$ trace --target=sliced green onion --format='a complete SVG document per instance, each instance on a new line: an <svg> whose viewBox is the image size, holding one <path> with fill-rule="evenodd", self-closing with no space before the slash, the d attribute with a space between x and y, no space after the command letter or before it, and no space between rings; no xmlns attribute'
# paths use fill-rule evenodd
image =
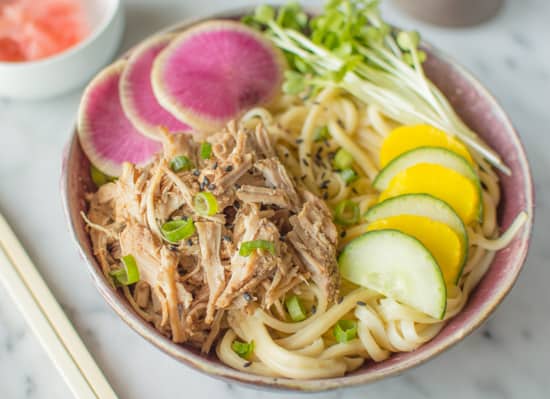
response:
<svg viewBox="0 0 550 399"><path fill-rule="evenodd" d="M298 296L294 295L286 299L285 304L290 317L292 321L297 322L304 320L307 316L305 311Z"/></svg>
<svg viewBox="0 0 550 399"><path fill-rule="evenodd" d="M211 144L207 142L202 142L200 148L200 155L201 159L205 159L205 160L210 158L212 151L212 146Z"/></svg>
<svg viewBox="0 0 550 399"><path fill-rule="evenodd" d="M343 170L350 167L352 165L353 161L353 157L349 152L342 148L336 153L333 162L334 169Z"/></svg>
<svg viewBox="0 0 550 399"><path fill-rule="evenodd" d="M356 202L349 200L344 200L337 204L335 211L335 220L338 224L347 226L348 225L352 225L358 222L360 217L360 210L358 205Z"/></svg>
<svg viewBox="0 0 550 399"><path fill-rule="evenodd" d="M356 172L351 168L346 168L340 172L340 176L344 182L348 185L356 180L357 180L358 176Z"/></svg>
<svg viewBox="0 0 550 399"><path fill-rule="evenodd" d="M326 125L321 127L317 127L314 132L314 141L317 142L329 139L330 138L330 134L327 126Z"/></svg>
<svg viewBox="0 0 550 399"><path fill-rule="evenodd" d="M335 338L338 343L345 343L350 341L357 336L357 322L353 320L341 320L336 323L333 330L333 334Z"/></svg>
<svg viewBox="0 0 550 399"><path fill-rule="evenodd" d="M353 183L360 178L359 177L359 176L355 170L351 168L347 168L340 172L341 177L347 185L349 185Z"/></svg>
<svg viewBox="0 0 550 399"><path fill-rule="evenodd" d="M185 155L181 155L179 156L175 156L170 163L170 167L173 171L177 173L181 171L185 171L189 170L193 168L193 164L190 159L186 156Z"/></svg>
<svg viewBox="0 0 550 399"><path fill-rule="evenodd" d="M251 356L254 351L254 340L249 343L236 340L234 340L231 346L233 351L238 354L241 358L247 359Z"/></svg>
<svg viewBox="0 0 550 399"><path fill-rule="evenodd" d="M107 175L101 171L93 165L90 165L90 173L92 180L97 187L99 187L105 184L113 181L117 179L113 177L108 175Z"/></svg>
<svg viewBox="0 0 550 399"><path fill-rule="evenodd" d="M122 261L125 267L112 270L109 274L115 281L115 285L120 285L127 286L138 282L140 278L139 274L139 270L136 263L135 258L131 255L127 255L122 257Z"/></svg>
<svg viewBox="0 0 550 399"><path fill-rule="evenodd" d="M194 201L194 205L195 211L199 214L203 216L211 216L216 214L218 210L218 205L217 201L215 197L212 193L208 192L200 192L195 196Z"/></svg>
<svg viewBox="0 0 550 399"><path fill-rule="evenodd" d="M251 241L243 242L240 247L239 251L239 255L246 257L250 256L254 250L260 249L269 251L273 256L275 253L275 247L273 242L266 240L253 240Z"/></svg>
<svg viewBox="0 0 550 399"><path fill-rule="evenodd" d="M172 243L176 243L191 236L195 233L195 228L193 220L190 218L179 220L173 220L165 223L161 226L161 230L166 239Z"/></svg>

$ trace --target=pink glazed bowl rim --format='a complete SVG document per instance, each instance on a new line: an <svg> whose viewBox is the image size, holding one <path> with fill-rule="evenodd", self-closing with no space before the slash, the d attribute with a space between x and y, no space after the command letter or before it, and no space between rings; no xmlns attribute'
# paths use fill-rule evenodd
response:
<svg viewBox="0 0 550 399"><path fill-rule="evenodd" d="M456 78L465 86L456 90L456 96L460 97L463 89L475 94L488 110L489 120L499 125L499 129L504 131L500 138L501 144L513 151L513 160L516 167L513 171L521 190L515 187L522 208L528 211L530 216L523 229L508 249L504 249L504 261L510 270L494 277L501 280L489 298L473 310L466 311L476 293L477 287L462 314L456 315L433 340L412 352L395 355L383 362L362 367L357 371L342 377L307 381L259 376L235 370L223 364L213 356L205 357L185 346L176 344L162 335L135 313L124 297L112 287L103 275L92 253L79 213L84 206L81 198L75 198L74 194L84 183L86 177L73 168L76 159L83 157L76 132L72 136L64 154L61 179L61 189L64 208L72 237L77 246L100 293L117 314L140 335L166 353L185 364L206 374L232 382L243 383L256 388L311 392L328 390L365 384L399 374L406 370L423 363L453 346L475 330L486 320L513 287L527 256L533 224L534 206L534 189L530 169L523 146L510 120L496 100L469 72L440 51L426 44L427 49L434 64L433 68L446 68L442 85ZM226 12L199 19L187 20L167 28L157 34L183 30L201 21L214 18L235 18L250 12L251 7ZM498 254L487 274L479 284L481 286L491 273L499 258ZM78 166L87 161L80 159ZM504 155L509 151L500 151ZM507 224L511 223L508 216Z"/></svg>

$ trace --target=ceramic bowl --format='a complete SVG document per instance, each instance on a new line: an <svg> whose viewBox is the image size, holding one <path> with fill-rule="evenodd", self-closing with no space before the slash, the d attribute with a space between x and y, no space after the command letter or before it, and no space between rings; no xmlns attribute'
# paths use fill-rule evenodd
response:
<svg viewBox="0 0 550 399"><path fill-rule="evenodd" d="M66 215L75 241L99 291L109 304L128 325L150 342L181 362L207 374L233 382L241 382L259 388L308 391L320 391L368 383L397 374L422 363L451 347L480 326L496 308L513 286L524 263L527 253L531 231L534 206L534 196L530 170L522 144L508 117L490 93L468 72L439 51L428 46L429 57L425 65L427 74L448 98L462 119L499 153L514 173L510 176L501 175L502 201L498 210L498 220L503 229L507 228L519 211L526 210L532 215L522 230L508 247L498 252L489 270L473 293L463 311L450 321L434 339L413 352L396 354L381 363L367 363L360 369L343 377L329 379L304 381L258 376L235 370L223 364L213 356L203 357L197 351L186 346L173 343L137 315L120 292L114 289L104 277L92 253L91 244L82 219L78 213L86 208L84 194L94 188L89 176L89 162L82 151L76 132L68 145L63 163L62 186ZM167 30L182 31L197 21L179 24ZM225 13L214 17L231 17L236 15Z"/></svg>
<svg viewBox="0 0 550 399"><path fill-rule="evenodd" d="M102 67L110 61L116 53L120 45L124 29L124 14L121 0L85 0L83 4L88 21L91 27L91 34L80 43L63 52L41 60L15 63L11 62L0 62L0 97L8 97L18 99L37 99L51 97L79 87L91 79L98 71Z"/></svg>

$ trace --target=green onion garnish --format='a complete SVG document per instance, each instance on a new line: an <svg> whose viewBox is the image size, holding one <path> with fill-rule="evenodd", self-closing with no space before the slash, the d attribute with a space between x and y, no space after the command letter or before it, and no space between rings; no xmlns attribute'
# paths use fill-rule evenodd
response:
<svg viewBox="0 0 550 399"><path fill-rule="evenodd" d="M275 247L273 242L266 240L253 240L251 241L243 242L240 247L239 251L239 255L246 257L250 256L254 250L260 249L269 251L273 256L275 253Z"/></svg>
<svg viewBox="0 0 550 399"><path fill-rule="evenodd" d="M208 192L200 192L195 196L194 201L194 205L195 211L199 214L203 216L211 216L216 214L218 210L218 205L217 201L215 197L212 193Z"/></svg>
<svg viewBox="0 0 550 399"><path fill-rule="evenodd" d="M285 304L290 317L292 321L297 322L304 320L307 316L298 296L294 295L286 299Z"/></svg>
<svg viewBox="0 0 550 399"><path fill-rule="evenodd" d="M131 255L127 255L122 257L122 261L125 267L112 270L109 274L115 281L115 285L122 285L127 286L138 282L140 278L139 274L139 270L136 263L135 258Z"/></svg>
<svg viewBox="0 0 550 399"><path fill-rule="evenodd" d="M103 186L102 185L113 181L117 179L113 177L108 175L107 175L101 171L93 165L90 165L90 173L92 180L97 187Z"/></svg>
<svg viewBox="0 0 550 399"><path fill-rule="evenodd" d="M317 127L314 132L314 141L317 142L329 139L330 138L330 134L327 126L326 125L321 127Z"/></svg>
<svg viewBox="0 0 550 399"><path fill-rule="evenodd" d="M344 200L337 204L335 211L335 220L338 224L347 226L357 223L360 217L360 210L358 204L353 201L349 200Z"/></svg>
<svg viewBox="0 0 550 399"><path fill-rule="evenodd" d="M212 151L212 146L211 144L207 142L202 142L200 148L200 157L205 160L210 158Z"/></svg>
<svg viewBox="0 0 550 399"><path fill-rule="evenodd" d="M181 155L179 156L175 156L170 163L170 167L173 171L177 173L181 171L185 171L189 170L193 168L193 164L190 159L186 156L185 155Z"/></svg>
<svg viewBox="0 0 550 399"><path fill-rule="evenodd" d="M357 180L358 176L356 172L351 168L346 168L340 172L340 176L344 181L347 185Z"/></svg>
<svg viewBox="0 0 550 399"><path fill-rule="evenodd" d="M173 220L165 223L161 226L161 230L166 239L172 243L176 243L191 236L195 233L195 228L193 220L190 218L179 220Z"/></svg>
<svg viewBox="0 0 550 399"><path fill-rule="evenodd" d="M353 339L357 336L357 322L353 320L341 320L336 323L333 330L333 334L335 338L338 343L344 343L348 342Z"/></svg>
<svg viewBox="0 0 550 399"><path fill-rule="evenodd" d="M349 152L342 148L336 153L333 162L334 169L343 170L350 167L352 165L353 161L353 157Z"/></svg>
<svg viewBox="0 0 550 399"><path fill-rule="evenodd" d="M248 359L253 352L254 350L254 340L249 343L236 340L234 341L233 341L231 346L234 352L238 354L241 358Z"/></svg>

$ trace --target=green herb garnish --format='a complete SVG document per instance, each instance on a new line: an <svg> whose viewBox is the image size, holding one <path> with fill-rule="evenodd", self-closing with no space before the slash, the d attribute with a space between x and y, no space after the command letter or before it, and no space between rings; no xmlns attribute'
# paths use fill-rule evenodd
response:
<svg viewBox="0 0 550 399"><path fill-rule="evenodd" d="M307 316L305 311L298 296L294 295L285 300L285 305L287 309L289 315L292 321L297 322L304 320Z"/></svg>
<svg viewBox="0 0 550 399"><path fill-rule="evenodd" d="M242 358L247 359L251 356L254 351L254 340L249 343L236 340L232 342L231 346L234 352L240 356Z"/></svg>
<svg viewBox="0 0 550 399"><path fill-rule="evenodd" d="M345 343L350 341L357 336L357 322L353 320L341 320L336 323L333 330L333 334L335 338L338 343Z"/></svg>
<svg viewBox="0 0 550 399"><path fill-rule="evenodd" d="M166 239L172 243L176 243L184 239L191 237L195 232L195 228L193 220L190 218L185 218L187 219L175 220L164 223L161 227L161 230Z"/></svg>
<svg viewBox="0 0 550 399"><path fill-rule="evenodd" d="M216 214L218 210L218 203L215 197L212 193L208 192L200 192L195 196L194 201L194 205L195 211L199 214L203 216L212 216Z"/></svg>
<svg viewBox="0 0 550 399"><path fill-rule="evenodd" d="M200 157L205 160L210 158L212 151L212 145L208 142L202 142L200 148Z"/></svg>
<svg viewBox="0 0 550 399"><path fill-rule="evenodd" d="M240 245L239 255L246 257L250 256L255 250L260 249L265 250L272 254L275 254L275 247L273 242L266 240L254 240L250 241L244 242Z"/></svg>
<svg viewBox="0 0 550 399"><path fill-rule="evenodd" d="M187 171L193 168L193 164L192 162L187 156L183 155L180 155L173 158L170 163L170 167L173 171L177 173L181 171Z"/></svg>
<svg viewBox="0 0 550 399"><path fill-rule="evenodd" d="M343 200L338 203L335 209L335 223L346 226L355 224L359 221L360 215L360 211L359 206L356 202L349 200Z"/></svg>
<svg viewBox="0 0 550 399"><path fill-rule="evenodd" d="M140 277L139 272L135 258L131 255L127 255L122 257L123 267L110 271L109 274L113 279L116 285L121 286L127 286L135 283L139 281Z"/></svg>

